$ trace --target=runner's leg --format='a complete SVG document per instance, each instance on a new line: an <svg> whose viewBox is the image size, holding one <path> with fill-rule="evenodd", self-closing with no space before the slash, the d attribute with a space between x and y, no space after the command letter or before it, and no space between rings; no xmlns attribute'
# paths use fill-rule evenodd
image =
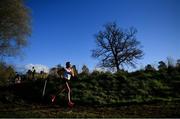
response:
<svg viewBox="0 0 180 119"><path fill-rule="evenodd" d="M70 98L71 92L68 82L66 82L66 84L68 92L68 101L71 102L71 96Z"/></svg>

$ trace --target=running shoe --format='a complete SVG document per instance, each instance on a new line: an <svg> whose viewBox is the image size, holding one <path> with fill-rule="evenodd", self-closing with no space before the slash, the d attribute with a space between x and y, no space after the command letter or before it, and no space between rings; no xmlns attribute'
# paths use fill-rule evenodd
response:
<svg viewBox="0 0 180 119"><path fill-rule="evenodd" d="M75 106L74 105L74 103L72 102L68 102L68 106L71 107Z"/></svg>
<svg viewBox="0 0 180 119"><path fill-rule="evenodd" d="M52 103L54 103L56 96L54 95L52 95L51 100Z"/></svg>

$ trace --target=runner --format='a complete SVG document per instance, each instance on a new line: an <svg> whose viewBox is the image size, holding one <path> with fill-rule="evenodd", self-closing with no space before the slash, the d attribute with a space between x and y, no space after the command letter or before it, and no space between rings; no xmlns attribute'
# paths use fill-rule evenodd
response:
<svg viewBox="0 0 180 119"><path fill-rule="evenodd" d="M63 92L63 91L67 90L68 92L68 104L71 108L74 104L71 100L71 89L69 85L71 77L74 77L74 72L72 67L70 63L71 62L66 62L66 68L64 68L63 78L61 79L63 79L63 83L64 85L63 89L57 92L57 95L53 95L51 99L52 103L55 101L56 96Z"/></svg>

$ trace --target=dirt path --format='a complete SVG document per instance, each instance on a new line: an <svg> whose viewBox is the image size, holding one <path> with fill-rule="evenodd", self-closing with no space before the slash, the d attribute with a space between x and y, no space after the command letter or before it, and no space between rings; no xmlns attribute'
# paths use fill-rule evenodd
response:
<svg viewBox="0 0 180 119"><path fill-rule="evenodd" d="M8 107L8 105L4 106L4 108L1 107L0 112L0 117L55 117L53 118L58 117L162 117L180 117L180 104L173 103L163 104L159 103L161 104L153 104L135 105L125 106L111 107L107 107L99 106L95 107L85 106L77 106L77 105L73 108L71 109L69 108L56 105L39 105L21 106L12 106L12 105Z"/></svg>

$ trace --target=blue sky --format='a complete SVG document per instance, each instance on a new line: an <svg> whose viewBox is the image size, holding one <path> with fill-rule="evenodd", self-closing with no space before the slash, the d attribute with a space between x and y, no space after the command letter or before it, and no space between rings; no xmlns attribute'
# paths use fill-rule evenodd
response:
<svg viewBox="0 0 180 119"><path fill-rule="evenodd" d="M24 56L23 60L18 58L10 61L18 66L29 64L40 64L52 67L58 64L64 65L66 61L70 61L74 64L80 69L83 64L86 64L92 71L98 62L98 60L91 58L91 51L95 46L95 40L94 35L100 30L104 28L102 26L108 22L112 22L115 21L120 27L124 28L128 28L132 26L136 27L138 31L137 38L141 43L143 47L144 55L143 59L138 61L137 67L139 68L147 64L155 64L161 60L165 60L169 56L175 59L180 58L180 0L28 0L26 4L31 9L32 13L32 34L29 39L29 45L24 51L25 56Z"/></svg>

